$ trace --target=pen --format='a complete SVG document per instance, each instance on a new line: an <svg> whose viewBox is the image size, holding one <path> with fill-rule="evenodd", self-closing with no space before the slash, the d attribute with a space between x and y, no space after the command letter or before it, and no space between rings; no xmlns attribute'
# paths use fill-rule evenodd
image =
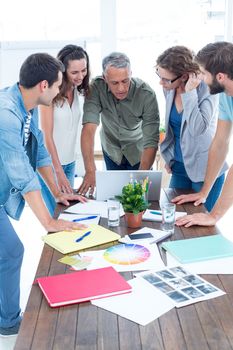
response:
<svg viewBox="0 0 233 350"><path fill-rule="evenodd" d="M162 215L162 213L158 211L150 211L151 214L160 215Z"/></svg>
<svg viewBox="0 0 233 350"><path fill-rule="evenodd" d="M89 231L85 233L80 237L75 240L75 242L80 242L81 241L87 236L91 234L91 231Z"/></svg>
<svg viewBox="0 0 233 350"><path fill-rule="evenodd" d="M92 215L94 216L89 216L82 218L80 218L72 220L73 222L77 222L85 220L89 220L97 218L97 215Z"/></svg>

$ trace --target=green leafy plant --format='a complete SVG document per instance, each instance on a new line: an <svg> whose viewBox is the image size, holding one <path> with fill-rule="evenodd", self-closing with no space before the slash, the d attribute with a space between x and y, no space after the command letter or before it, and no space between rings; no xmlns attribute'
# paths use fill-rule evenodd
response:
<svg viewBox="0 0 233 350"><path fill-rule="evenodd" d="M137 214L140 212L145 211L151 205L145 199L145 190L142 184L136 182L134 183L130 183L124 186L122 190L122 194L116 197L120 202L122 205L125 212L127 212Z"/></svg>
<svg viewBox="0 0 233 350"><path fill-rule="evenodd" d="M159 129L160 134L161 133L165 133L166 132L165 127L166 126L161 125Z"/></svg>

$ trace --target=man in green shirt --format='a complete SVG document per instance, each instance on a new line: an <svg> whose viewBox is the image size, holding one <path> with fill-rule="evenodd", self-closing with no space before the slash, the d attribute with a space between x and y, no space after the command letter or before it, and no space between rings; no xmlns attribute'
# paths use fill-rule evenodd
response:
<svg viewBox="0 0 233 350"><path fill-rule="evenodd" d="M96 77L92 83L90 95L86 99L84 106L83 127L81 138L81 144L86 173L82 184L79 190L80 193L85 194L89 189L89 194L93 193L95 185L94 140L96 130L100 122L100 115L102 126L100 134L105 163L108 170L127 170L136 169L147 170L151 168L154 162L159 140L159 114L156 96L151 87L140 79L131 77L131 70L129 58L123 53L114 52L103 59L102 65L103 69L103 76Z"/></svg>

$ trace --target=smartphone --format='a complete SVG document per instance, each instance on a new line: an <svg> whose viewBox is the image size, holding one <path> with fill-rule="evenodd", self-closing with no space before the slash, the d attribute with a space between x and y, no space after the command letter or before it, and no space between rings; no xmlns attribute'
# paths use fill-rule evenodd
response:
<svg viewBox="0 0 233 350"><path fill-rule="evenodd" d="M140 233L136 234L129 234L128 237L132 240L140 239L153 238L154 236L150 233Z"/></svg>

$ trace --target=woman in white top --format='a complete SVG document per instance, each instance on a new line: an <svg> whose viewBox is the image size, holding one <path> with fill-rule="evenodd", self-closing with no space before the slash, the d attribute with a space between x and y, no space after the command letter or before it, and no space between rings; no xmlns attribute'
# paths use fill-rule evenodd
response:
<svg viewBox="0 0 233 350"><path fill-rule="evenodd" d="M89 62L89 58L85 50L79 46L73 45L67 45L59 51L57 58L64 64L65 70L63 73L63 80L59 93L54 100L52 106L40 106L40 117L41 127L44 133L45 143L48 150L51 156L59 188L66 193L73 193L75 170L75 162L77 158L78 150L80 150L80 138L82 125L83 99L89 92L89 81L90 75ZM49 211L53 215L56 204L47 187L41 178L42 194Z"/></svg>

